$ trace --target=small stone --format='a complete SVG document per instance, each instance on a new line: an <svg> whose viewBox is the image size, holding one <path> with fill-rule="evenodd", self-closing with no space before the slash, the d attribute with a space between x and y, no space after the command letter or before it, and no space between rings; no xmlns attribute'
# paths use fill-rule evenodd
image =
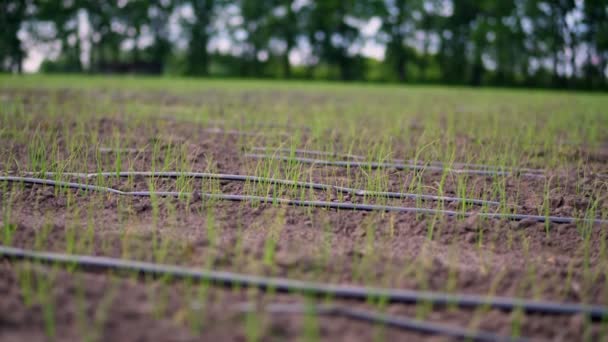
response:
<svg viewBox="0 0 608 342"><path fill-rule="evenodd" d="M575 207L580 210L584 210L588 207L589 203L588 200L584 199L576 199L574 205Z"/></svg>
<svg viewBox="0 0 608 342"><path fill-rule="evenodd" d="M464 225L464 229L468 231L475 231L477 230L478 220L478 214L475 214L470 216L465 220Z"/></svg>
<svg viewBox="0 0 608 342"><path fill-rule="evenodd" d="M202 198L200 191L197 190L193 192L192 193L191 201L193 202L197 202L201 200Z"/></svg>
<svg viewBox="0 0 608 342"><path fill-rule="evenodd" d="M551 201L551 207L554 208L560 208L563 204L564 206L564 197L562 196L557 196L552 198L551 197L550 203Z"/></svg>
<svg viewBox="0 0 608 342"><path fill-rule="evenodd" d="M150 210L151 206L150 203L142 201L142 202L135 204L134 207L135 211L139 213L144 212Z"/></svg>
<svg viewBox="0 0 608 342"><path fill-rule="evenodd" d="M477 240L477 234L473 232L470 232L465 235L465 239L467 242L472 244L476 242Z"/></svg>
<svg viewBox="0 0 608 342"><path fill-rule="evenodd" d="M427 230L427 225L426 221L421 221L415 226L414 231L414 233L418 234L422 234L426 232Z"/></svg>
<svg viewBox="0 0 608 342"><path fill-rule="evenodd" d="M537 222L538 221L532 218L528 218L520 221L519 222L518 227L521 228L528 228L536 224Z"/></svg>
<svg viewBox="0 0 608 342"><path fill-rule="evenodd" d="M281 267L286 268L290 268L296 266L298 262L298 257L293 254L284 254L276 257L276 264Z"/></svg>
<svg viewBox="0 0 608 342"><path fill-rule="evenodd" d="M551 232L552 231L551 226L547 226L547 224L542 222L538 222L535 224L535 228L543 232L547 232L547 231Z"/></svg>
<svg viewBox="0 0 608 342"><path fill-rule="evenodd" d="M366 236L367 232L366 229L365 229L361 227L357 227L355 231L354 230L354 235L361 238Z"/></svg>
<svg viewBox="0 0 608 342"><path fill-rule="evenodd" d="M585 325L585 316L581 314L578 314L571 317L569 326L578 333L582 335Z"/></svg>
<svg viewBox="0 0 608 342"><path fill-rule="evenodd" d="M571 289L577 296L580 295L581 291L581 286L578 282L574 281L573 281L571 285Z"/></svg>

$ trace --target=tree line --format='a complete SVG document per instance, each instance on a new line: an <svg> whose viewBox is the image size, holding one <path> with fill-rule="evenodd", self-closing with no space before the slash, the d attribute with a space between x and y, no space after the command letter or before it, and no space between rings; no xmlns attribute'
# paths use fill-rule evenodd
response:
<svg viewBox="0 0 608 342"><path fill-rule="evenodd" d="M594 89L607 89L608 39L608 1L602 0L219 0L1 0L0 5L0 69L10 72L20 72L30 46L44 46L53 57L42 64L42 72L134 73L169 74L200 76L223 76L405 82ZM366 51L381 54L380 58L371 58Z"/></svg>

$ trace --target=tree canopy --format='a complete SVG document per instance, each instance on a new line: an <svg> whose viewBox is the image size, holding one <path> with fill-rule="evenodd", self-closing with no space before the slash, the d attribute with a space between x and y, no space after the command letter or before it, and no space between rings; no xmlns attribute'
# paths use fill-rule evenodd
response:
<svg viewBox="0 0 608 342"><path fill-rule="evenodd" d="M28 54L35 50L46 57L41 70L47 72L137 73L190 75L194 76L304 78L346 80L461 84L465 85L530 86L591 89L607 89L608 47L608 2L603 0L269 0L4 0L0 4L0 69L6 72L21 72Z"/></svg>

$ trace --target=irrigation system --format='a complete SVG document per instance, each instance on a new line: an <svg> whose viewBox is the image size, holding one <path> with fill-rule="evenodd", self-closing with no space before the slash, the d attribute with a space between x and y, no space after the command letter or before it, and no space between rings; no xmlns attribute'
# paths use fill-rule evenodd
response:
<svg viewBox="0 0 608 342"><path fill-rule="evenodd" d="M489 176L506 176L517 175L530 178L544 178L545 176L539 173L522 173L514 171L485 170L481 169L463 169L447 168L442 166L405 163L368 162L358 161L334 161L291 156L271 155L246 153L244 156L248 158L259 159L266 159L282 161L289 161L324 166L350 167L354 167L376 169L384 169L391 168L402 171L405 170L428 171L441 173L448 172L458 174L467 174Z"/></svg>
<svg viewBox="0 0 608 342"><path fill-rule="evenodd" d="M256 288L262 291L289 293L298 293L306 295L363 301L374 299L395 303L411 304L416 303L426 303L439 306L453 305L465 309L475 309L481 307L491 308L506 311L520 310L530 314L563 315L573 315L582 314L594 320L602 320L608 318L608 307L575 303L567 303L533 300L509 297L457 294L438 292L328 284L315 282L310 282L284 278L257 276L221 271L206 270L105 257L42 252L4 246L0 246L0 256L5 259L26 261L63 266L78 267L84 270L99 271L131 272L141 275L182 280L204 281L218 286L248 288Z"/></svg>
<svg viewBox="0 0 608 342"><path fill-rule="evenodd" d="M207 134L219 134L241 136L265 136L269 134L267 133L256 131L242 131L234 129L212 128L206 128L201 131ZM290 134L286 132L282 131L273 131L271 135L284 136L290 136Z"/></svg>
<svg viewBox="0 0 608 342"><path fill-rule="evenodd" d="M608 224L608 220L589 218L585 218L550 216L518 214L455 211L447 210L424 208L366 204L358 204L339 202L286 199L281 198L245 195L200 193L196 192L190 193L170 191L160 191L156 192L144 191L123 191L107 187L96 186L85 184L26 177L2 176L0 181L54 186L89 191L93 191L118 195L140 197L150 197L155 196L166 197L192 196L212 200L221 200L239 202L247 202L269 204L279 204L291 206L360 211L372 211L395 212L468 217L475 215L481 218L505 219L517 221L526 220L533 220L539 222L562 223L574 223L581 222L600 225Z"/></svg>
<svg viewBox="0 0 608 342"><path fill-rule="evenodd" d="M325 304L321 305L305 305L293 303L272 303L259 307L252 303L244 303L237 308L243 312L261 311L272 314L298 314L302 315L309 314L314 314L320 316L338 316L373 324L378 324L415 332L436 335L440 335L460 340L487 342L496 341L524 342L529 340L521 337L511 337L498 335L490 332L482 331L474 331L450 325L442 324L400 316L392 315L340 305Z"/></svg>
<svg viewBox="0 0 608 342"><path fill-rule="evenodd" d="M147 149L127 148L118 148L104 147L100 147L96 150L100 153L145 153Z"/></svg>
<svg viewBox="0 0 608 342"><path fill-rule="evenodd" d="M53 177L60 176L66 176L79 178L118 177L176 178L183 177L189 178L208 179L243 182L248 182L266 184L291 186L299 188L326 191L333 191L358 196L381 197L399 199L419 199L433 201L456 202L462 202L479 205L500 205L500 202L487 200L461 198L455 197L430 195L410 193L390 192L371 191L339 186L318 183L287 180L244 175L191 172L154 172L128 171L126 172L108 172L86 173L73 173L69 172L65 173L43 172L44 173L28 172L23 173L29 176L36 175Z"/></svg>
<svg viewBox="0 0 608 342"><path fill-rule="evenodd" d="M332 152L313 150L301 149L262 147L254 147L250 150L261 152L270 152L291 153L334 157L349 158L363 161L367 158L365 156L346 153ZM449 163L435 161L431 161L427 164L434 166L444 167L464 168L484 170L508 170L516 172L522 172L542 174L545 170L528 168L502 167L484 164L464 163L459 162ZM422 165L428 163L421 160L409 159L410 160L400 159L392 159L389 163L400 163L398 164L408 163Z"/></svg>

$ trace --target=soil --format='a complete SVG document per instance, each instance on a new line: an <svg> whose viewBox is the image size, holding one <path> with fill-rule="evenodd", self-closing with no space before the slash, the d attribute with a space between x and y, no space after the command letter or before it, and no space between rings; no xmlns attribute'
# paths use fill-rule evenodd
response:
<svg viewBox="0 0 608 342"><path fill-rule="evenodd" d="M14 229L13 246L64 253L70 252L340 284L351 284L601 304L608 305L605 249L606 227L585 228L572 224L546 224L527 221L483 220L474 215L468 219L400 213L372 213L227 202L209 203L202 200L133 198L13 184L1 189L3 213L0 226ZM238 309L244 302L301 302L309 299L294 295L267 294L247 289L226 289L122 275L75 271L3 260L0 269L0 341L91 340L134 341L247 340L253 336L270 341L296 340L306 336L330 340L445 340L436 337L334 317L309 317L302 315L245 314ZM165 117L133 121L119 115L96 117L83 123L69 118L39 121L43 129L71 133L82 123L89 134L98 135L99 146L112 146L117 132L134 132L120 147L140 150L121 154L122 170L148 171L154 165L171 170L177 166L164 159L165 152L177 148L191 170L250 175L258 163L243 156L245 146L271 146L282 137L281 131L271 130L245 137L237 131L207 123L191 124ZM452 308L391 304L383 307L389 313L509 335L516 328L522 336L543 340L579 341L585 335L595 340L606 326L578 316L527 315L480 308L474 311ZM576 194L604 183L599 171L608 169L607 146L590 151L583 147L563 153L591 155L587 173L580 174L575 167L547 172L561 184L549 200L552 215L579 216L590 204L590 199ZM505 193L519 213L537 214L543 203L544 179L509 177L505 178ZM303 165L307 179L321 183L364 188L367 170ZM3 137L0 169L16 175L27 162L32 132L27 131L24 139ZM439 203L365 198L306 190L306 199L376 203L437 208ZM458 196L458 177L450 176L442 183L441 174L423 173L421 192L433 194L441 186L446 196ZM251 193L253 184L195 180L188 187L231 194ZM115 169L116 153L89 153L79 150L89 169L65 170L83 172ZM391 191L406 191L415 176L413 172L375 170ZM467 185L467 197L495 199L498 194L489 190L494 182L490 176L470 176ZM148 178L110 179L110 186L124 190L149 190ZM267 194L267 186L257 185L259 194L298 198L303 194L282 188ZM43 304L25 290L24 276L30 276L29 287L50 294ZM181 185L176 180L155 180L155 190L174 190ZM59 136L57 159L66 161L70 147ZM332 300L336 304L374 309L374 304ZM291 169L277 161L275 178L283 178ZM44 100L44 94L29 93L32 107ZM179 103L184 99L165 97L165 104ZM443 203L445 209L459 210L459 204ZM597 205L606 209L608 200L605 196ZM58 92L55 99L74 95ZM313 139L304 129L302 140ZM467 210L481 212L481 207L471 206ZM167 254L154 253L161 245ZM129 101L127 94L115 101ZM156 159L150 151L159 148Z"/></svg>

